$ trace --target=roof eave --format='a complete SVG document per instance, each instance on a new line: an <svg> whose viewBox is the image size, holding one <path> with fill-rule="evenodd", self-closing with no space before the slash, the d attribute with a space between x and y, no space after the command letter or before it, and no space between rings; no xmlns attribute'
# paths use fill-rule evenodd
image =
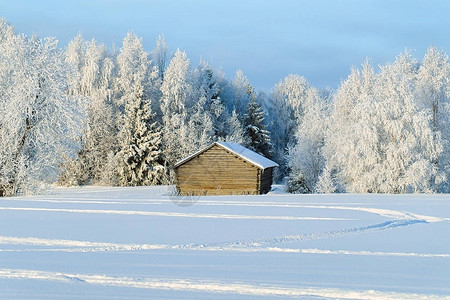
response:
<svg viewBox="0 0 450 300"><path fill-rule="evenodd" d="M177 162L173 165L173 168L176 168L180 166L194 158L199 155L213 147L215 145L219 146L236 155L245 161L246 161L254 165L262 170L268 169L269 168L278 167L280 166L276 163L272 161L274 165L270 165L265 167L260 164L253 161L247 158L242 156L241 154L234 151L230 148L225 145L222 144L217 142L213 142L212 144L196 152Z"/></svg>

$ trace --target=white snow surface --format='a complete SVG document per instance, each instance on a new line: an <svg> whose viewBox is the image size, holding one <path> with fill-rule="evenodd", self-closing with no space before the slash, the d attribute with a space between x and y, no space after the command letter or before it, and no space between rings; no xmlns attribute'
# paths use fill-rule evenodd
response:
<svg viewBox="0 0 450 300"><path fill-rule="evenodd" d="M276 186L273 192L259 196L217 196L187 197L173 196L174 186L119 188L94 187L74 188L56 188L46 195L23 197L0 198L0 299L267 299L278 298L317 299L450 299L450 195L368 195L346 194L320 195L293 195L282 193L282 186Z"/></svg>
<svg viewBox="0 0 450 300"><path fill-rule="evenodd" d="M207 147L175 163L175 167L180 165L188 161L211 147L216 144L224 148L245 160L263 169L280 166L275 162L259 154L236 143L230 142L215 142Z"/></svg>

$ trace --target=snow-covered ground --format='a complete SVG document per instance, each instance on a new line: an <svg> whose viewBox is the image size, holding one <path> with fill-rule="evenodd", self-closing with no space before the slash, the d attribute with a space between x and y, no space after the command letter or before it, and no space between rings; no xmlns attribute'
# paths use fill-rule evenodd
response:
<svg viewBox="0 0 450 300"><path fill-rule="evenodd" d="M142 298L173 299L253 299L278 297L311 299L326 298L355 299L417 299L450 298L450 195L290 195L282 193L279 188L265 196L223 196L187 198L172 196L172 187L114 188L87 187L79 188L56 189L49 195L28 197L0 198L0 299L138 299Z"/></svg>

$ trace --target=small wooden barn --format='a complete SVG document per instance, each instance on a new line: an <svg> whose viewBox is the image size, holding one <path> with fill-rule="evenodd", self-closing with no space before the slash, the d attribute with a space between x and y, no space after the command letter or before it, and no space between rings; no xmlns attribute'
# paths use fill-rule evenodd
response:
<svg viewBox="0 0 450 300"><path fill-rule="evenodd" d="M229 142L215 142L207 147L181 160L174 165L174 169L176 174L176 185L178 193L184 195L206 195L259 194L267 193L271 189L273 168L278 166L278 164L238 144Z"/></svg>

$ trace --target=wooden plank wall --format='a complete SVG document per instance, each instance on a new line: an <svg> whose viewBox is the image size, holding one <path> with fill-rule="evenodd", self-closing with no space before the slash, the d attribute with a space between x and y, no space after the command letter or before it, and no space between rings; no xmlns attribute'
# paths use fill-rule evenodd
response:
<svg viewBox="0 0 450 300"><path fill-rule="evenodd" d="M214 146L187 162L175 169L177 176L177 189L180 194L187 195L216 195L239 194L259 194L261 187L258 177L260 169L256 166L243 160L243 159L219 146L215 145Z"/></svg>

